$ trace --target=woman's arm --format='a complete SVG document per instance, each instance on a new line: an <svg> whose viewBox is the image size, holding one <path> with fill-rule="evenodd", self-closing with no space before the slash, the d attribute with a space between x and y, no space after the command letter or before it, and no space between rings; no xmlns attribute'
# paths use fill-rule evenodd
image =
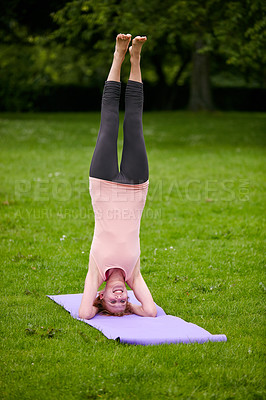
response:
<svg viewBox="0 0 266 400"><path fill-rule="evenodd" d="M140 262L138 261L133 274L132 278L127 282L128 284L134 292L135 296L142 306L130 303L133 313L138 315L148 317L156 317L157 313L157 309L147 285L144 280L140 271Z"/></svg>
<svg viewBox="0 0 266 400"><path fill-rule="evenodd" d="M89 265L89 269L85 280L84 291L81 302L79 310L79 318L86 319L90 319L94 317L98 311L97 307L93 306L97 293L98 288L102 284L97 267L94 262L92 258L90 257Z"/></svg>
<svg viewBox="0 0 266 400"><path fill-rule="evenodd" d="M150 311L145 310L142 306L130 303L131 312L134 314L145 317L156 317L157 315L157 309Z"/></svg>

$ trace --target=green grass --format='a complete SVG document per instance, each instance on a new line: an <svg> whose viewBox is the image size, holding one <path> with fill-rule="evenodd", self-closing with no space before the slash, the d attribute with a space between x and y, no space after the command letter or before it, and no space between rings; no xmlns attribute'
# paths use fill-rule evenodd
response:
<svg viewBox="0 0 266 400"><path fill-rule="evenodd" d="M57 400L62 399L258 399L265 399L264 348L264 300L266 285L263 250L265 241L265 115L258 113L206 113L171 112L167 113L144 113L144 125L150 168L150 188L141 227L141 269L155 300L168 313L197 324L215 334L227 334L228 342L183 345L137 346L123 345L107 339L97 330L71 318L69 314L46 297L46 294L82 293L87 267L94 222L88 189L88 169L99 127L99 113L81 114L0 114L1 185L0 190L1 232L1 349L2 355L1 378L1 399ZM122 141L120 131L119 155Z"/></svg>

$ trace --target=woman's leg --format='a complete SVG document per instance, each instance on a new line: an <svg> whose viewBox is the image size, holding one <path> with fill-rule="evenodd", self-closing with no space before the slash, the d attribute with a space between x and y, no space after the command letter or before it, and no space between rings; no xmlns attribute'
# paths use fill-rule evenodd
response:
<svg viewBox="0 0 266 400"><path fill-rule="evenodd" d="M131 37L131 35L118 34L116 40L116 45L112 65L106 82L105 83L102 99L101 114L101 123L95 148L90 167L90 176L93 177L108 180L113 180L118 175L117 144L117 140L119 125L119 104L121 87L120 78L120 72Z"/></svg>
<svg viewBox="0 0 266 400"><path fill-rule="evenodd" d="M124 141L121 164L120 167L120 174L125 177L128 182L133 184L142 183L148 180L149 173L148 166L148 162L146 150L143 133L142 119L143 103L143 88L140 65L140 55L142 46L147 39L143 37L138 36L132 40L132 45L129 50L130 54L131 68L129 80L126 88L125 101L124 136Z"/></svg>

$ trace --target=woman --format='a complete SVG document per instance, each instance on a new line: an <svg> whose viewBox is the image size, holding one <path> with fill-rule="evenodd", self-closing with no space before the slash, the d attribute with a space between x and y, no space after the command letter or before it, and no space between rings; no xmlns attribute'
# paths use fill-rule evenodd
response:
<svg viewBox="0 0 266 400"><path fill-rule="evenodd" d="M95 217L95 230L90 252L89 267L85 282L84 292L79 310L79 317L85 319L92 319L98 311L105 314L121 316L132 313L142 316L155 317L157 313L155 304L151 294L140 272L140 256L139 233L141 216L145 203L148 187L148 163L142 127L143 89L140 66L140 55L142 46L148 38L138 36L133 39L132 45L129 49L131 66L130 77L126 88L125 101L124 140L122 158L119 173L117 155L117 141L119 122L119 103L121 86L120 79L120 72L132 35L119 34L116 39L116 43L113 61L104 89L102 100L101 123L97 141L90 168L90 191ZM142 305L135 305L128 302L126 282ZM98 288L106 280L105 288L96 298Z"/></svg>

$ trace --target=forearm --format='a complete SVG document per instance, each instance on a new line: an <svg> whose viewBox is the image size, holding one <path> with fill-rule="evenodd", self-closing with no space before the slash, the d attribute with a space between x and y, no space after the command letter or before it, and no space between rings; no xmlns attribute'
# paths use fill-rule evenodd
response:
<svg viewBox="0 0 266 400"><path fill-rule="evenodd" d="M79 309L79 318L84 319L92 319L98 312L99 311L97 307L93 306L92 307L88 307L84 304L81 304L80 308Z"/></svg>
<svg viewBox="0 0 266 400"><path fill-rule="evenodd" d="M138 305L130 303L131 310L134 314L145 317L156 317L157 313L157 310L155 305L153 306L155 307L149 310L145 310L142 305Z"/></svg>
<svg viewBox="0 0 266 400"><path fill-rule="evenodd" d="M94 317L98 311L97 307L93 306L95 299L97 295L97 281L96 281L91 277L89 273L88 273L85 280L84 291L79 309L79 318L86 319L90 319Z"/></svg>
<svg viewBox="0 0 266 400"><path fill-rule="evenodd" d="M156 317L157 315L157 309L152 297L152 296L147 285L144 280L140 272L140 270L138 270L133 277L130 282L130 286L134 292L136 299L142 304L140 305L141 306L132 304L132 309L135 314L146 317Z"/></svg>

